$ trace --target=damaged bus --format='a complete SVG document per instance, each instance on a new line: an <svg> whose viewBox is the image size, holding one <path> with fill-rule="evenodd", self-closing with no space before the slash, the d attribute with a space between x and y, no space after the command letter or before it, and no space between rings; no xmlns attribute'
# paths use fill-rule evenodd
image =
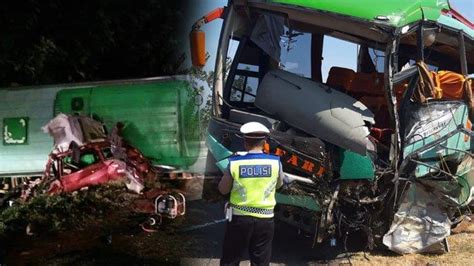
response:
<svg viewBox="0 0 474 266"><path fill-rule="evenodd" d="M448 0L331 1L283 0L233 0L225 7L214 10L195 23L190 34L192 59L195 66L203 67L206 59L205 34L200 27L216 19L223 20L216 58L214 84L212 91L213 115L208 130L207 143L210 153L208 172L217 173L228 165L227 158L244 147L238 133L239 126L250 121L258 121L272 129L264 152L280 155L285 172L299 177L296 181L278 191L276 217L314 235L315 244L330 240L330 244L343 243L354 234L365 235L367 248L384 247L401 254L447 249L446 236L470 213L469 206L473 194L474 176L472 169L471 122L474 116L470 73L474 73L474 24L450 7Z"/></svg>

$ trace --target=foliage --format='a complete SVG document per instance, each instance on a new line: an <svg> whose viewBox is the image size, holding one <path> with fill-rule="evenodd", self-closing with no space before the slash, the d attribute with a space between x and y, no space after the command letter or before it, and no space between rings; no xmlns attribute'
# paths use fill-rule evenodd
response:
<svg viewBox="0 0 474 266"><path fill-rule="evenodd" d="M212 116L212 96L213 84L215 75L215 71L207 71L201 68L191 67L187 72L191 77L192 82L192 86L194 89L195 96L201 100L201 107L199 116L201 123L201 129L207 129L210 120ZM232 58L227 58L226 63L226 68L225 79L227 78L232 62ZM206 130L202 130L202 134L206 134ZM207 53L207 60L210 56Z"/></svg>
<svg viewBox="0 0 474 266"><path fill-rule="evenodd" d="M72 228L82 228L88 220L98 219L105 211L115 207L120 203L116 201L117 191L123 190L123 186L117 187L110 185L108 186L102 186L95 189L73 193L51 196L44 194L36 196L26 203L18 203L12 207L0 210L0 236L5 233L23 230L28 224L32 224L39 228L49 231L53 231Z"/></svg>
<svg viewBox="0 0 474 266"><path fill-rule="evenodd" d="M0 2L0 58L0 86L25 85L82 81L132 78L175 74L181 61L178 40L179 34L176 27L183 18L182 7L187 6L177 1L145 0L132 1L124 0L67 0L8 0Z"/></svg>
<svg viewBox="0 0 474 266"><path fill-rule="evenodd" d="M252 99L252 95L250 94L255 94L256 92L256 88L251 87L253 86L248 85L248 77L241 75L236 75L233 82L232 87L230 98L231 101L248 101ZM245 70L250 70L250 68L246 66Z"/></svg>
<svg viewBox="0 0 474 266"><path fill-rule="evenodd" d="M205 128L206 130L212 115L212 95L211 90L213 82L214 75L214 71L205 72L205 70L193 67L188 71L192 78L192 86L195 99L200 102L199 118L202 130L201 129L201 134L205 134Z"/></svg>

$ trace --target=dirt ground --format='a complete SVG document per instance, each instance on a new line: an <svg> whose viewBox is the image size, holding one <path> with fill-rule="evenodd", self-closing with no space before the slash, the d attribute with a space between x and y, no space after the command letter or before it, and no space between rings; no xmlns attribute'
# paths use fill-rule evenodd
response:
<svg viewBox="0 0 474 266"><path fill-rule="evenodd" d="M473 259L474 249L474 225L471 221L471 225L462 233L451 235L448 239L450 250L450 252L442 255L430 255L414 254L399 256L395 254L386 252L373 252L367 254L367 260L364 256L364 253L360 252L354 254L351 258L351 262L355 265L473 265L474 263Z"/></svg>
<svg viewBox="0 0 474 266"><path fill-rule="evenodd" d="M192 216L179 217L174 220L163 219L163 224L153 233L145 232L140 225L146 221L149 215L131 211L131 203L137 198L136 194L128 193L125 189L113 187L109 188L104 187L99 190L82 191L77 194L32 201L27 208L20 208L10 215L3 213L0 219L7 217L8 230L0 235L0 265L88 265L107 264L130 265L178 265L180 257L195 256L198 248L192 237L179 231L196 223ZM27 235L27 227L31 228L32 235Z"/></svg>

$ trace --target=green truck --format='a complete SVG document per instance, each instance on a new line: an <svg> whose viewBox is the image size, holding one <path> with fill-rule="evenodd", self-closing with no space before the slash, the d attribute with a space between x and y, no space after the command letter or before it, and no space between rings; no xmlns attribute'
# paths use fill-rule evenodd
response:
<svg viewBox="0 0 474 266"><path fill-rule="evenodd" d="M140 150L153 164L170 166L181 169L188 169L198 162L201 143L200 138L199 108L196 104L194 92L186 76L139 79L38 86L7 88L0 89L0 120L3 124L3 142L0 151L0 176L4 178L41 176L50 152L53 148L53 138L42 131L41 127L45 125L59 113L87 115L101 121L109 131L120 121L124 126L122 133L125 140Z"/></svg>
<svg viewBox="0 0 474 266"><path fill-rule="evenodd" d="M229 156L243 148L242 139L236 136L241 125L250 121L258 121L272 129L268 138L266 151L280 156L285 172L299 176L299 180L278 191L276 214L278 218L313 234L318 243L331 238L330 244L343 243L353 234L362 233L367 236L367 245L371 248L384 245L401 254L426 251L445 240L451 228L462 220L473 195L474 176L471 146L473 107L470 73L474 73L474 24L450 7L448 0L355 0L233 0L225 7L214 10L196 22L190 34L193 64L199 67L205 65L205 35L200 26L219 18L223 21L216 57L213 96L213 116L208 129L207 144L214 163L207 166L208 172L220 172L227 166Z"/></svg>

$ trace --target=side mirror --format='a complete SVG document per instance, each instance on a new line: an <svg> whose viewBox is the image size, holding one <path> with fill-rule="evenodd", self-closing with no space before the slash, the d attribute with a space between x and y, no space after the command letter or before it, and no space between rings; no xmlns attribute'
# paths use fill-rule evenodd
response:
<svg viewBox="0 0 474 266"><path fill-rule="evenodd" d="M205 65L206 61L205 39L205 32L197 29L193 29L190 34L190 41L191 55L192 65L196 67L202 67Z"/></svg>

